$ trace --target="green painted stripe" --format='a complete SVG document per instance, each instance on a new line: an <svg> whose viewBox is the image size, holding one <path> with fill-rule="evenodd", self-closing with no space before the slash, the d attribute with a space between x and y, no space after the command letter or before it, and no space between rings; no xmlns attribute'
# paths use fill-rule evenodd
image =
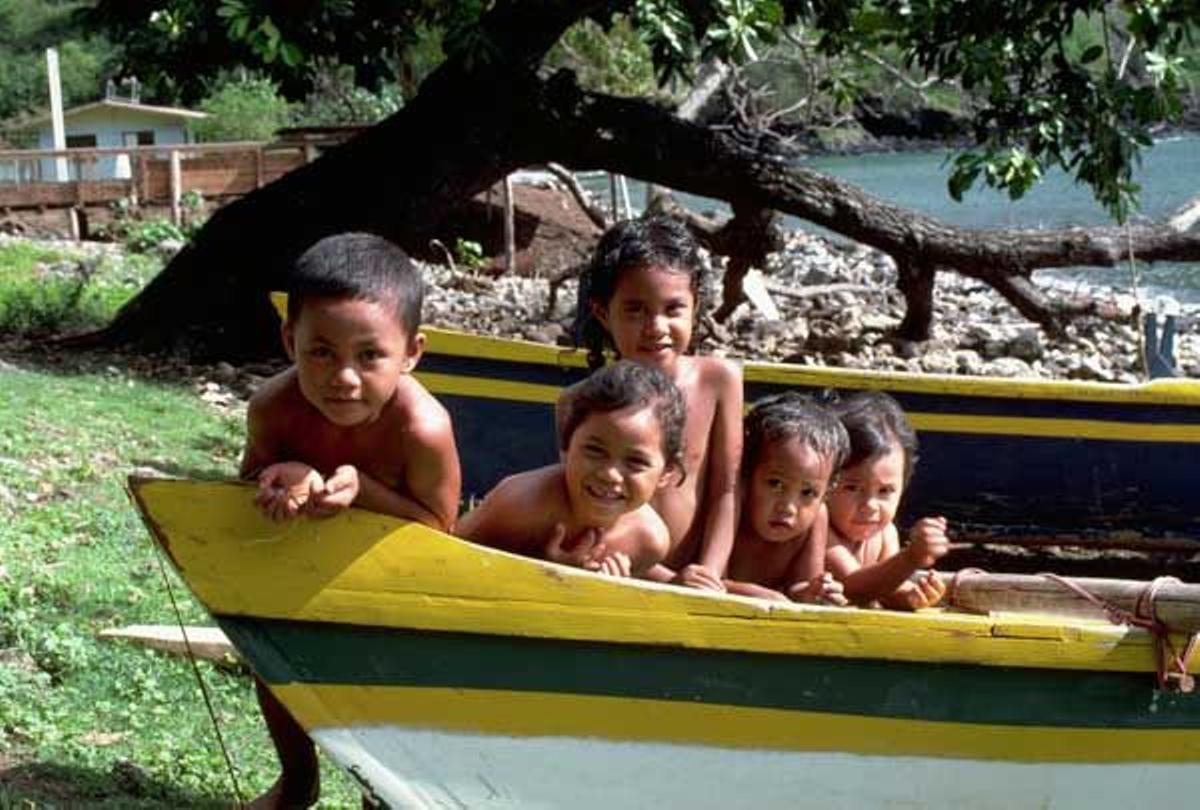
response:
<svg viewBox="0 0 1200 810"><path fill-rule="evenodd" d="M1153 673L1094 673L1027 668L903 662L692 650L681 648L398 630L318 623L217 617L235 645L265 681L515 690L628 697L896 718L1010 725L1133 728L1200 728L1200 696L1156 693Z"/></svg>

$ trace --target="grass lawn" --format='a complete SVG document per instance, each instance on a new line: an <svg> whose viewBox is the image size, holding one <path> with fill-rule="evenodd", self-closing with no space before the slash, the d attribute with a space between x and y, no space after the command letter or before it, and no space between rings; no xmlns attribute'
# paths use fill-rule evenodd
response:
<svg viewBox="0 0 1200 810"><path fill-rule="evenodd" d="M243 430L239 409L220 410L199 398L192 379L177 374L167 380L119 357L36 353L23 338L102 323L156 268L106 259L87 279L65 271L49 279L44 267L62 258L27 244L0 243L0 809L56 807L143 808L230 807L235 795L191 666L188 661L96 638L97 630L134 623L176 623L159 560L123 489L126 475L139 465L187 476L230 476L235 472ZM278 770L247 676L199 663L246 799L272 783ZM322 807L358 807L359 800L351 780L325 764ZM205 615L172 573L169 580L187 623L208 623Z"/></svg>

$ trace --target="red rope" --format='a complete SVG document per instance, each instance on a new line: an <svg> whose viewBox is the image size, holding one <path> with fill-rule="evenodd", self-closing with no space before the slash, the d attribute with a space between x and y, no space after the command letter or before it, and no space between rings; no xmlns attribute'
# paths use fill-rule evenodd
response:
<svg viewBox="0 0 1200 810"><path fill-rule="evenodd" d="M1157 611L1157 595L1162 586L1169 583L1179 583L1180 579L1170 576L1160 576L1145 585L1136 598L1132 612L1096 595L1077 583L1053 573L1041 573L1042 577L1056 583L1102 609L1111 623L1142 627L1150 632L1154 641L1158 684L1160 688L1191 692L1194 688L1194 678L1188 673L1187 664L1200 637L1200 633L1192 633L1182 651L1176 649L1171 639L1171 628L1159 618Z"/></svg>

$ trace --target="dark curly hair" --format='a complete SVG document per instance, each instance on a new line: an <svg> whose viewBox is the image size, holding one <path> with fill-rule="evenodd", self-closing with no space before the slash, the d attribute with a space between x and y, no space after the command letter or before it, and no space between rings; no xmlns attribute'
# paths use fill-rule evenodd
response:
<svg viewBox="0 0 1200 810"><path fill-rule="evenodd" d="M627 360L623 360L598 370L569 390L562 403L562 413L559 422L559 449L565 451L578 427L593 413L606 413L632 406L651 406L660 424L662 435L662 446L667 468L683 469L684 428L686 416L684 398L678 388L662 371Z"/></svg>
<svg viewBox="0 0 1200 810"><path fill-rule="evenodd" d="M749 477L767 444L798 438L820 456L831 460L834 475L841 468L849 451L849 441L846 430L832 409L818 402L813 397L793 392L765 397L755 402L745 419L742 470L742 474Z"/></svg>
<svg viewBox="0 0 1200 810"><path fill-rule="evenodd" d="M624 220L611 226L599 240L591 261L580 275L573 331L576 345L586 348L589 367L597 368L604 364L604 349L613 347L611 337L593 313L593 303L607 305L614 293L621 273L626 270L649 266L668 268L688 275L697 313L702 312L707 298L707 278L697 242L685 224L668 215L653 215L645 218Z"/></svg>
<svg viewBox="0 0 1200 810"><path fill-rule="evenodd" d="M908 484L918 459L918 439L899 404L889 395L880 391L862 391L849 396L836 405L835 409L849 437L849 454L843 465L847 467L878 458L888 453L894 444L898 444L904 452L904 485Z"/></svg>
<svg viewBox="0 0 1200 810"><path fill-rule="evenodd" d="M287 319L294 322L301 312L303 303L310 298L346 298L366 300L393 306L399 323L410 337L420 328L424 293L424 285L419 270L401 248L380 236L368 233L348 232L323 238L311 246L299 257L289 277Z"/></svg>

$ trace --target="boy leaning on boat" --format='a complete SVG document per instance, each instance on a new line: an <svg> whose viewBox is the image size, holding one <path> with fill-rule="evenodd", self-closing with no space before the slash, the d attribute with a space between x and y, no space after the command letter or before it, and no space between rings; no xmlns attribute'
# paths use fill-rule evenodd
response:
<svg viewBox="0 0 1200 810"><path fill-rule="evenodd" d="M457 513L462 480L449 414L411 374L422 354L425 337L419 333L424 286L416 268L400 248L373 234L347 233L321 239L300 257L290 278L287 318L282 327L283 344L293 366L266 382L249 402L247 440L239 474L260 484L256 502L268 516L282 521L300 514L331 515L352 505L450 530ZM282 774L270 790L250 803L252 808L309 807L320 793L314 744L261 681L257 682L260 706L281 762Z"/></svg>

